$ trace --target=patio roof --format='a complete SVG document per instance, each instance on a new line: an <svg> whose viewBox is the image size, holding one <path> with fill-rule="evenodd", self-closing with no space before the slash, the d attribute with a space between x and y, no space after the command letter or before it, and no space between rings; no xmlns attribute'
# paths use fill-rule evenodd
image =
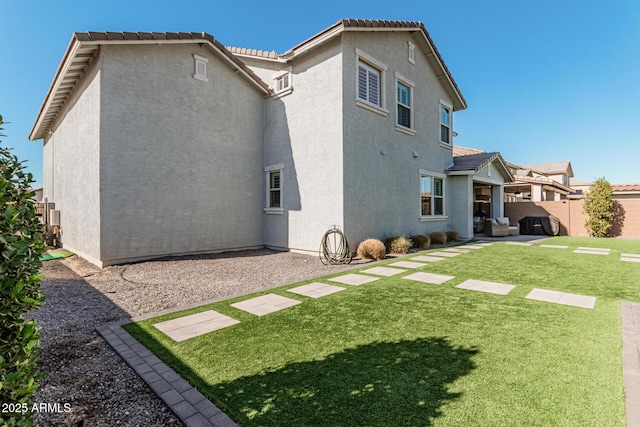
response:
<svg viewBox="0 0 640 427"><path fill-rule="evenodd" d="M498 168L501 169L505 178L505 182L513 182L514 180L504 160L499 152L493 152L489 153L485 152L480 153L453 157L454 164L446 171L450 175L456 175L475 174L492 163L495 163Z"/></svg>

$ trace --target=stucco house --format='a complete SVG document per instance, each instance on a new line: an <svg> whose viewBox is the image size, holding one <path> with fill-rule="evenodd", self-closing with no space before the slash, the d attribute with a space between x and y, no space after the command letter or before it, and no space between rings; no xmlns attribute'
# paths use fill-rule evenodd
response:
<svg viewBox="0 0 640 427"><path fill-rule="evenodd" d="M457 229L463 237L472 237L473 191L478 182L490 187L495 197L495 216L502 216L502 184L513 180L499 153L453 161L454 112L467 108L465 99L422 23L398 21L341 20L284 53L227 47L207 33L125 33L96 32L74 33L35 122L30 139L44 139L44 195L59 211L61 242L67 248L100 266L168 255L268 247L286 250L317 252L323 233L334 224L345 232L353 249L364 238Z"/></svg>

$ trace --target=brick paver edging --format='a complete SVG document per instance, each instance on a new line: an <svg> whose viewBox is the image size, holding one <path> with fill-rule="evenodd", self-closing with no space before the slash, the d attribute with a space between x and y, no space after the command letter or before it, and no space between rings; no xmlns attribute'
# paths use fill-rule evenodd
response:
<svg viewBox="0 0 640 427"><path fill-rule="evenodd" d="M237 427L237 424L168 366L125 331L121 326L131 321L122 321L117 323L97 328L98 332L116 352L150 387L176 415L186 427Z"/></svg>
<svg viewBox="0 0 640 427"><path fill-rule="evenodd" d="M640 304L623 301L621 303L622 327L623 357L623 376L626 401L626 419L628 427L633 427L640 426Z"/></svg>

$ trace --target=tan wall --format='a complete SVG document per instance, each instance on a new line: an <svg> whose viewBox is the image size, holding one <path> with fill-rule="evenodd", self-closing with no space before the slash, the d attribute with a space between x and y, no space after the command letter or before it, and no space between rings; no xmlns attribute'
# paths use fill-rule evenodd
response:
<svg viewBox="0 0 640 427"><path fill-rule="evenodd" d="M504 213L513 223L528 215L552 215L560 219L560 235L581 236L589 236L584 226L587 217L583 212L583 200L564 200L560 201L505 203ZM614 200L616 214L611 234L616 237L631 238L640 238L640 199L626 200Z"/></svg>

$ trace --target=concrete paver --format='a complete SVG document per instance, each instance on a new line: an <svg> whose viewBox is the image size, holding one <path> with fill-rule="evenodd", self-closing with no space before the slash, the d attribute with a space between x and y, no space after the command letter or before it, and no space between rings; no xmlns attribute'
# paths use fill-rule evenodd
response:
<svg viewBox="0 0 640 427"><path fill-rule="evenodd" d="M400 261L393 263L387 265L391 266L407 268L418 268L426 266L428 264L418 262L406 261Z"/></svg>
<svg viewBox="0 0 640 427"><path fill-rule="evenodd" d="M501 295L505 295L509 293L516 286L507 284L470 279L456 286L456 288L471 290L490 293Z"/></svg>
<svg viewBox="0 0 640 427"><path fill-rule="evenodd" d="M437 262L445 260L445 258L441 257L425 255L421 255L409 259L412 261L425 262Z"/></svg>
<svg viewBox="0 0 640 427"><path fill-rule="evenodd" d="M635 262L640 263L640 258L632 257L621 257L621 261L630 262Z"/></svg>
<svg viewBox="0 0 640 427"><path fill-rule="evenodd" d="M532 246L532 243L522 242L514 241L510 241L505 243L508 245L523 246Z"/></svg>
<svg viewBox="0 0 640 427"><path fill-rule="evenodd" d="M442 250L446 252L463 253L468 253L472 251L469 249L454 247L456 248L450 248L444 249Z"/></svg>
<svg viewBox="0 0 640 427"><path fill-rule="evenodd" d="M584 308L592 309L595 307L596 297L574 294L542 289L534 288L525 298L527 299L536 300Z"/></svg>
<svg viewBox="0 0 640 427"><path fill-rule="evenodd" d="M454 276L441 275L437 274L421 272L417 272L403 277L403 279L433 284L441 284L454 278Z"/></svg>
<svg viewBox="0 0 640 427"><path fill-rule="evenodd" d="M573 253L581 254L585 254L604 255L609 255L610 252L608 251L589 250L585 249L579 249L581 248L574 250Z"/></svg>
<svg viewBox="0 0 640 427"><path fill-rule="evenodd" d="M621 301L623 360L623 380L625 392L626 416L627 426L640 426L640 304L626 301Z"/></svg>
<svg viewBox="0 0 640 427"><path fill-rule="evenodd" d="M430 253L431 256L444 257L453 257L458 256L461 254L459 253L452 252L438 251L440 252L436 252Z"/></svg>
<svg viewBox="0 0 640 427"><path fill-rule="evenodd" d="M466 244L468 245L464 245L463 248L468 249L481 249L485 247L486 247L486 245L476 244Z"/></svg>
<svg viewBox="0 0 640 427"><path fill-rule="evenodd" d="M378 267L374 267L366 270L362 270L361 273L373 274L388 277L393 276L408 271L403 269L398 268Z"/></svg>
<svg viewBox="0 0 640 427"><path fill-rule="evenodd" d="M542 248L548 248L563 249L567 249L570 247L568 246L562 245L558 245L540 244L542 245L538 245Z"/></svg>
<svg viewBox="0 0 640 427"><path fill-rule="evenodd" d="M318 298L332 294L346 289L338 286L330 285L318 282L313 282L308 284L289 289L286 291L293 293L313 298Z"/></svg>
<svg viewBox="0 0 640 427"><path fill-rule="evenodd" d="M258 316L263 316L301 303L301 301L274 294L268 294L253 298L236 303L230 304L231 306Z"/></svg>
<svg viewBox="0 0 640 427"><path fill-rule="evenodd" d="M640 258L640 254L628 253L623 253L622 252L621 257L630 258Z"/></svg>
<svg viewBox="0 0 640 427"><path fill-rule="evenodd" d="M341 276L333 278L327 280L331 281L350 285L354 286L358 286L378 280L380 279L369 276L366 276L353 273Z"/></svg>
<svg viewBox="0 0 640 427"><path fill-rule="evenodd" d="M217 330L239 323L239 321L230 317L212 310L208 310L203 312L155 324L153 326L177 342L179 342Z"/></svg>

